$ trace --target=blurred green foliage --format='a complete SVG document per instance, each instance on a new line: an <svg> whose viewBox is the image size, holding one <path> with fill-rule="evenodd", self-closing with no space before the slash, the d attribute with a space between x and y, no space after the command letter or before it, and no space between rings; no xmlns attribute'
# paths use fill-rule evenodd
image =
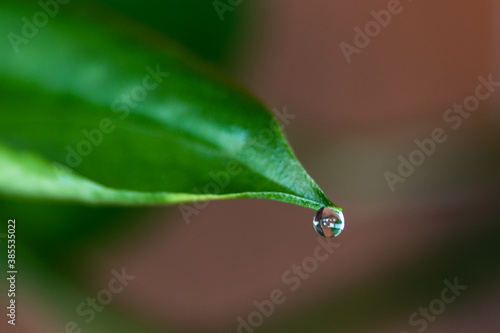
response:
<svg viewBox="0 0 500 333"><path fill-rule="evenodd" d="M139 2L130 0L99 0L99 1L132 18L157 30L165 35L174 39L201 57L209 61L221 64L230 62L232 54L242 40L241 35L244 34L242 17L249 14L250 8L247 4L243 4L231 12L225 12L224 18L222 22L214 9L213 0L190 0L186 1L172 0L144 0Z"/></svg>

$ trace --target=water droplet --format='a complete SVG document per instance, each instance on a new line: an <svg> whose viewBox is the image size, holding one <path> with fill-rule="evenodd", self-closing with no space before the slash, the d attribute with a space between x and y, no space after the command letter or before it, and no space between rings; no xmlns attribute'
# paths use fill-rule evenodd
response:
<svg viewBox="0 0 500 333"><path fill-rule="evenodd" d="M337 208L331 208L323 207L317 211L315 216L313 220L313 224L316 231L321 236L329 238L338 236L344 229L345 225L343 213Z"/></svg>

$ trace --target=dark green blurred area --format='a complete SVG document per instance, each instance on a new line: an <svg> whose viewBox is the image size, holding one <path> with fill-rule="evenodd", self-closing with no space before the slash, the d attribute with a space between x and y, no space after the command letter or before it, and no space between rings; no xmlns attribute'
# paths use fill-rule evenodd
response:
<svg viewBox="0 0 500 333"><path fill-rule="evenodd" d="M163 1L149 0L140 1L100 0L100 2L106 4L119 12L155 29L177 41L201 57L209 61L220 64L224 64L230 61L242 31L241 17L248 13L249 7L243 4L232 12L225 12L224 21L220 20L214 8L213 1L209 0L191 0L187 1L167 0Z"/></svg>

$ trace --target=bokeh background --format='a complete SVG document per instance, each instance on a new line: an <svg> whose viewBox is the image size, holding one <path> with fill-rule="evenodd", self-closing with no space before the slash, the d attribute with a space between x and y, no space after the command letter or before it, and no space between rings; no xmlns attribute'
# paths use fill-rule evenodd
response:
<svg viewBox="0 0 500 333"><path fill-rule="evenodd" d="M454 131L443 120L444 111L475 92L479 75L500 79L500 1L401 1L402 13L393 16L390 24L348 63L338 44L353 41L355 30L373 19L369 11L386 9L389 1L262 0L237 2L221 21L212 1L133 1L101 0L107 7L166 34L208 61L217 64L272 108L283 109L296 116L284 130L297 156L328 197L345 209L346 229L335 241L340 247L292 292L282 280L283 273L312 255L318 243L311 224L314 211L273 201L243 199L211 202L187 225L177 207L143 208L87 207L69 204L37 203L1 199L2 219L17 218L17 238L26 242L18 256L19 267L18 324L13 332L63 332L67 321L79 321L82 332L237 332L239 317L245 318L256 309L253 302L268 299L272 289L284 289L287 301L275 307L273 314L252 331L261 332L414 332L423 326L411 326L409 316L441 297L445 278L468 287L425 328L425 332L498 332L500 328L500 214L499 210L500 88ZM398 183L393 193L384 178L385 171L397 172L399 154L407 157L416 148L414 140L429 138L433 129L443 127L448 137L404 183ZM107 286L113 268L137 276L89 325L82 322L74 312L78 304ZM91 3L73 1L66 6L86 6ZM0 332L12 330L2 319ZM6 295L2 291L0 301L6 305Z"/></svg>

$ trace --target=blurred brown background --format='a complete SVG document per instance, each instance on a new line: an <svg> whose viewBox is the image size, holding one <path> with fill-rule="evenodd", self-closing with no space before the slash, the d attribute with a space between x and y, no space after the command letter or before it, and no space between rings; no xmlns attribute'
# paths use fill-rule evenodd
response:
<svg viewBox="0 0 500 333"><path fill-rule="evenodd" d="M402 11L348 64L339 46L341 42L353 43L355 25L361 27L373 19L369 11L387 8L388 1L269 1L245 2L234 11L241 10L247 28L230 72L269 106L297 115L284 130L304 167L336 204L344 208L347 229L335 240L341 246L292 292L282 280L283 273L312 255L318 243L312 227L313 211L276 202L256 200L213 201L187 225L176 207L156 210L120 237L98 247L88 243L73 275L86 282L90 295L107 284L111 269L124 267L138 277L113 301L112 308L151 326L185 332L236 332L239 316L246 318L255 308L252 301L268 299L272 289L283 289L287 298L255 332L414 332L420 327L410 325L408 317L440 296L446 280L456 279L469 287L426 328L425 332L496 332L500 331L499 228L499 89L454 131L443 120L444 111L475 92L479 74L500 80L500 1L401 1ZM416 148L413 140L428 138L437 126L444 129L449 138L403 183L398 183L392 193L383 175L387 170L396 173L399 155L406 156ZM25 332L46 332L62 326L66 319L24 306L32 321L22 319Z"/></svg>

